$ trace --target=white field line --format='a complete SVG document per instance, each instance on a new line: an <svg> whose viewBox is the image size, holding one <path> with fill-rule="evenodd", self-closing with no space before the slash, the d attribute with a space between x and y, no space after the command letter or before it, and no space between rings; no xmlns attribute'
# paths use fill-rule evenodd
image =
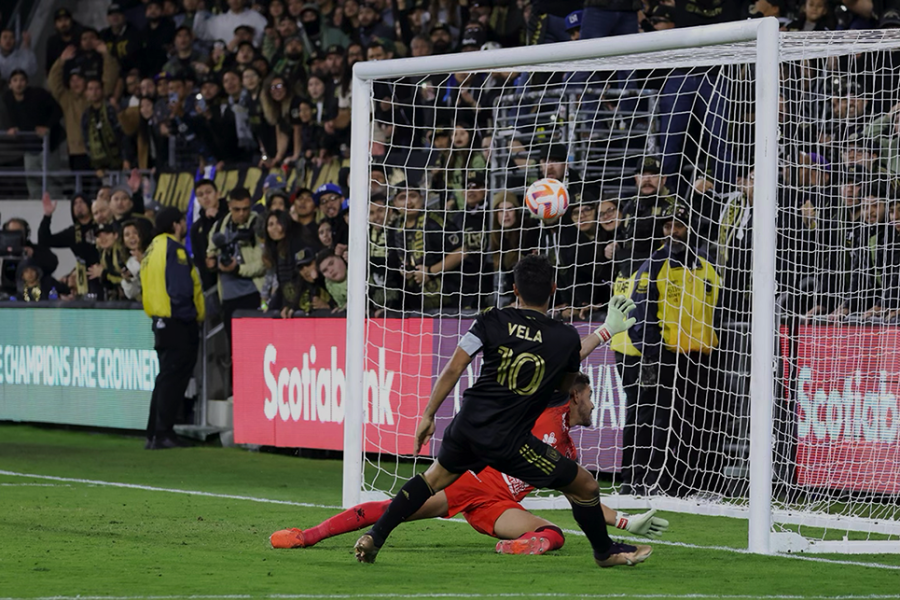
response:
<svg viewBox="0 0 900 600"><path fill-rule="evenodd" d="M53 484L49 483L45 484L39 483L0 483L0 487L72 487L67 484Z"/></svg>
<svg viewBox="0 0 900 600"><path fill-rule="evenodd" d="M0 476L20 477L101 486L180 494L205 497L250 501L260 503L338 510L343 507L236 495L150 486L135 484L22 473L0 470ZM782 558L815 562L890 570L900 570L900 566L830 559L792 554L778 554L777 557ZM662 540L652 540L652 544L703 550L709 550L745 554L751 554L748 550L722 546L707 546ZM137 597L95 597L110 600L126 600L132 598L136 600L165 600L169 597ZM281 598L348 598L356 596L281 596ZM584 533L579 530L563 529L566 534L584 537ZM690 597L702 598L705 596L647 596L663 598ZM648 541L643 538L623 536L617 531L615 536ZM454 518L447 521L466 524L462 518ZM599 598L612 598L622 596L595 596ZM211 596L207 598L230 598L226 596ZM80 597L81 600L95 600L90 597ZM58 597L53 600L67 600L67 597ZM888 596L884 598L900 598L900 593L896 596ZM725 596L708 596L712 598L728 598ZM475 596L470 597L503 597L501 596ZM874 598L869 596L861 596L858 598ZM234 596L234 598L245 598L245 596ZM191 596L198 599L207 597ZM438 596L420 596L423 597L440 597ZM1 597L0 600L11 600ZM740 596L740 598L753 596ZM413 598L419 596L407 596Z"/></svg>
<svg viewBox="0 0 900 600"><path fill-rule="evenodd" d="M612 600L633 598L643 600L896 600L899 595L836 595L832 596L814 595L724 595L702 594L578 594L574 595L567 593L502 593L498 594L456 593L423 593L419 594L284 594L262 595L223 595L111 596L48 596L32 598L0 598L0 600L249 600L256 599L279 600L331 600L367 598L393 598L416 599L445 598L469 598L473 599L488 598L578 598L604 600Z"/></svg>

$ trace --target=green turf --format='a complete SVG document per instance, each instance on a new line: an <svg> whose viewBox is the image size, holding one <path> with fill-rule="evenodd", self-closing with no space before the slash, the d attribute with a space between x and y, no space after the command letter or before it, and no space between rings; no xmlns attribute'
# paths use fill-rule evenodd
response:
<svg viewBox="0 0 900 600"><path fill-rule="evenodd" d="M0 475L0 598L91 595L98 596L278 595L283 594L385 596L410 594L511 595L558 594L569 596L600 594L795 596L900 595L900 570L755 556L713 549L724 546L738 548L746 546L746 521L672 514L669 540L707 548L656 545L654 556L642 566L599 571L592 563L585 538L569 533L564 549L538 558L493 555L493 541L458 522L431 521L408 524L398 529L374 566L357 564L350 553L355 535L333 538L307 550L276 551L267 547L270 532L288 526L310 526L332 514L334 510L65 482ZM209 447L159 452L143 451L141 439L3 424L0 428L0 470L334 506L340 502L340 463ZM897 556L843 556L835 559L900 566ZM572 518L563 510L540 513L566 529L576 529Z"/></svg>

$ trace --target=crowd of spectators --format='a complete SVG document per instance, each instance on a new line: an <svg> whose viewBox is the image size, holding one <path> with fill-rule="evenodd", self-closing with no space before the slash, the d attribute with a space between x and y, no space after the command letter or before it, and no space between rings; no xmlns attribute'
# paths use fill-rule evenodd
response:
<svg viewBox="0 0 900 600"><path fill-rule="evenodd" d="M147 200L141 175L164 169L192 171L257 167L267 174L261 198L241 187L222 192L209 178L196 182L189 244L206 290L216 286L227 322L235 310L264 307L285 316L342 312L347 300L348 193L351 71L357 61L429 56L726 22L756 16L776 16L788 31L898 27L900 15L889 2L813 0L562 0L267 0L126 0L108 5L102 31L79 25L65 7L54 12L54 33L46 42L44 65L38 65L28 35L0 32L0 130L11 136L31 131L47 139L50 169L95 173L71 200L72 227L54 232L55 190L43 196L44 218L35 237L21 218L4 222L8 249L21 251L23 260L4 262L3 293L25 300L80 297L140 300L139 264L152 234L155 205ZM683 95L660 91L659 154L642 158L628 178L638 192L626 198L580 176L565 145L543 137L538 158L514 135L510 166L567 181L574 202L559 224L540 224L523 209L521 189L499 190L491 185L493 108L504 94L522 91L539 80L519 73L443 74L435 58L435 76L376 84L369 212L371 312L473 310L511 301L511 268L523 253L550 251L559 266L560 290L554 302L564 318L587 319L607 301L617 280L628 280L657 246L662 234L656 216L680 197L692 208L692 229L724 276L722 305L736 318L748 311L752 173L726 141L732 133L710 69L673 71L665 82ZM799 234L784 242L782 288L799 291L785 306L810 315L900 312L900 289L868 247L890 247L894 239L892 189L877 180L900 170L896 132L900 107L886 105L870 93L885 81L862 78L846 62L822 64L827 86L784 91L782 112L783 138L803 141L783 148L783 228ZM679 102L691 94L707 101L691 103L712 134L702 167L685 171L682 159L694 124ZM78 263L72 273L60 274L51 248L72 248ZM26 171L41 170L42 151L23 152ZM121 173L125 186L105 186L109 173ZM811 139L810 131L826 121L830 127ZM41 68L46 87L33 85ZM797 281L801 263L810 275Z"/></svg>

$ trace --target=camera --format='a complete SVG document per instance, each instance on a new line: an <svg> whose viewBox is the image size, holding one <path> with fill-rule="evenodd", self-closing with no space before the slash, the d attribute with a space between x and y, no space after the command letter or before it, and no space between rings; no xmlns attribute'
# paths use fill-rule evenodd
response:
<svg viewBox="0 0 900 600"><path fill-rule="evenodd" d="M254 232L250 229L237 229L237 230L215 233L212 237L212 242L214 246L218 251L218 258L221 265L229 267L234 260L234 256L238 253L238 245L244 241L249 241L254 239Z"/></svg>

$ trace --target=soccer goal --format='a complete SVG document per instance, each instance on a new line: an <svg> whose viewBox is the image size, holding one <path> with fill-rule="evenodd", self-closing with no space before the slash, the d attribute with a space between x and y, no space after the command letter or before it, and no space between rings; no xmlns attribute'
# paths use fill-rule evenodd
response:
<svg viewBox="0 0 900 600"><path fill-rule="evenodd" d="M623 510L648 508L749 519L748 548L754 552L900 552L900 205L895 185L900 169L900 34L892 31L780 33L775 19L542 46L364 63L354 67L343 505L394 495L406 479L429 464L467 386L474 382L481 361L476 359L438 415L436 437L419 457L412 455L415 426L437 376L479 311L512 303L512 267L522 254L548 254L558 270L553 312L585 335L603 322L605 304L613 292L640 298L641 326L583 360L594 390L593 426L571 429L581 463L597 474L606 503ZM558 222L537 221L521 204L526 185L547 175L565 181L572 205ZM559 495L540 493L526 506L567 508Z"/></svg>

